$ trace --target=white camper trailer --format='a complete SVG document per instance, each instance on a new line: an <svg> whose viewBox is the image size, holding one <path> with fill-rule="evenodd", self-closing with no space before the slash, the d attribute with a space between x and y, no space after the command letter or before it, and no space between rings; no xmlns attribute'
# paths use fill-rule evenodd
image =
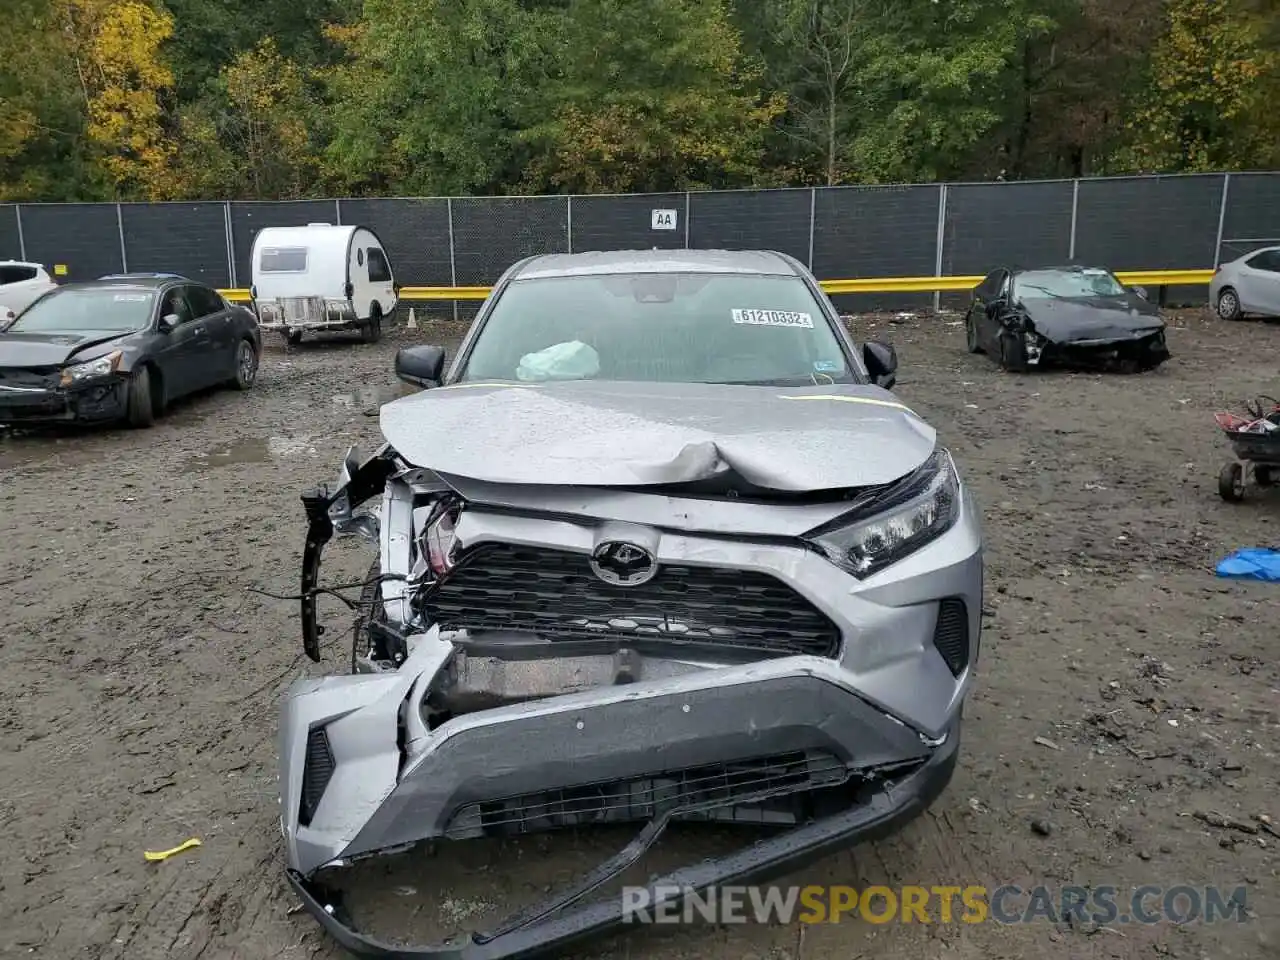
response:
<svg viewBox="0 0 1280 960"><path fill-rule="evenodd" d="M366 343L379 340L383 319L391 315L397 303L400 286L395 280L388 255L377 236L368 227L314 223L298 227L264 227L255 235L252 252L252 297L263 329L281 331L291 343L298 343L305 332L360 330Z"/></svg>

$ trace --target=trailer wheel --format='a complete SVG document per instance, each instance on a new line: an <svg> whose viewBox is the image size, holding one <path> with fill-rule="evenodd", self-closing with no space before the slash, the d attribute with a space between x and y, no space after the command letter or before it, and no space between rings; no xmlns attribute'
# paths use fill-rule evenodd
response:
<svg viewBox="0 0 1280 960"><path fill-rule="evenodd" d="M370 344L378 342L381 338L382 332L382 314L381 307L376 303L371 307L370 316L362 330L362 341Z"/></svg>
<svg viewBox="0 0 1280 960"><path fill-rule="evenodd" d="M1219 492L1222 499L1228 502L1241 502L1244 498L1244 472L1243 465L1238 462L1231 462L1223 466L1219 476Z"/></svg>
<svg viewBox="0 0 1280 960"><path fill-rule="evenodd" d="M303 331L299 330L292 331L289 331L286 338L287 342L290 346L296 346L302 342L303 336Z"/></svg>

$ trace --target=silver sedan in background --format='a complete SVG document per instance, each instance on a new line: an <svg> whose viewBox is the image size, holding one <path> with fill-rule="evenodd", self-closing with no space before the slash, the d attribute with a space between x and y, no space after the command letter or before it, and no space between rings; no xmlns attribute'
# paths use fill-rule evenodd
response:
<svg viewBox="0 0 1280 960"><path fill-rule="evenodd" d="M1210 303L1223 320L1241 320L1246 314L1280 317L1280 245L1256 250L1219 266L1210 282Z"/></svg>

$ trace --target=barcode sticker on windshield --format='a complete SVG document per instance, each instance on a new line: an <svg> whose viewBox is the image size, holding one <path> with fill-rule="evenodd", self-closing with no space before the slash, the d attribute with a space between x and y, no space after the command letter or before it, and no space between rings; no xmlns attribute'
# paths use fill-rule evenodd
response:
<svg viewBox="0 0 1280 960"><path fill-rule="evenodd" d="M113 296L115 302L144 302L148 299L146 294L117 294Z"/></svg>
<svg viewBox="0 0 1280 960"><path fill-rule="evenodd" d="M801 312L759 309L732 309L731 313L734 324L761 325L788 327L810 328L814 326L812 317L809 313Z"/></svg>

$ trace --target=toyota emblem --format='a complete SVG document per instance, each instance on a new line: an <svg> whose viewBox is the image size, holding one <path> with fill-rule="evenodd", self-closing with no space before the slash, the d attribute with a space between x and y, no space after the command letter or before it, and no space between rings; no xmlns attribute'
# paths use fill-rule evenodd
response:
<svg viewBox="0 0 1280 960"><path fill-rule="evenodd" d="M597 546L590 559L590 566L598 578L608 584L619 586L637 586L646 583L656 575L658 566L652 553L639 545L620 541L607 541Z"/></svg>

